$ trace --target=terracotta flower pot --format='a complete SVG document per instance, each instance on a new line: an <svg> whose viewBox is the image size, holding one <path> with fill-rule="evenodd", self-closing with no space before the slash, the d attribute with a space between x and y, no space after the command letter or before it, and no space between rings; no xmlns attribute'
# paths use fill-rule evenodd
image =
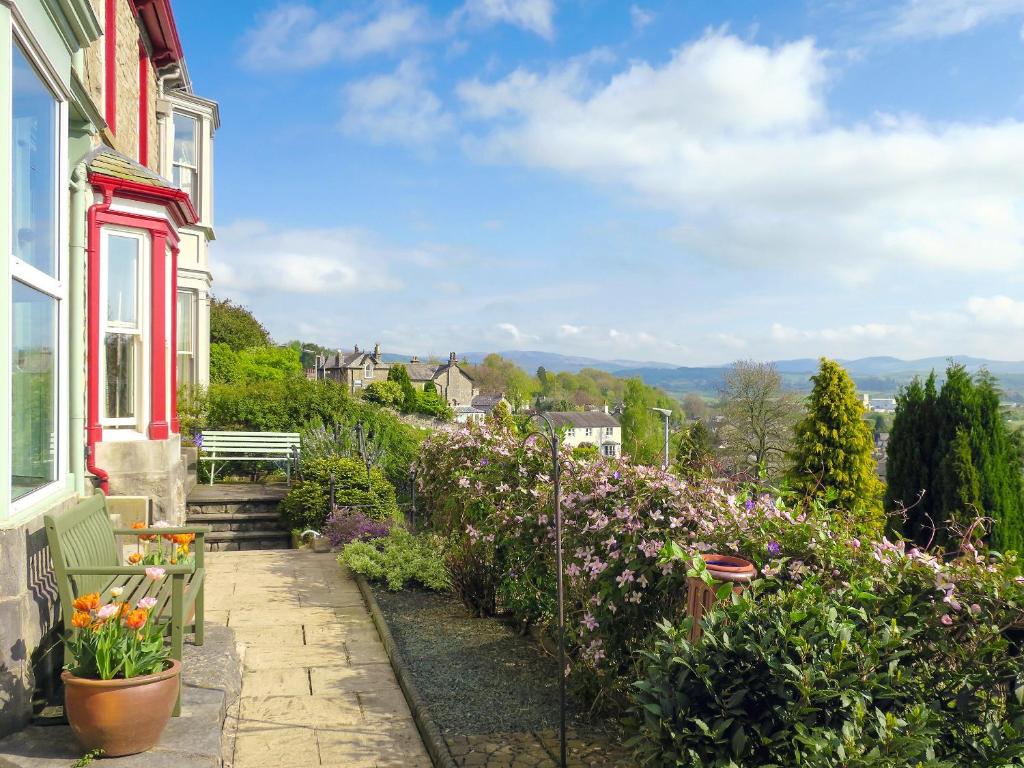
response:
<svg viewBox="0 0 1024 768"><path fill-rule="evenodd" d="M692 577L688 578L688 601L687 612L694 620L690 634L691 643L697 641L702 633L702 622L704 614L713 606L717 598L717 590L722 583L735 583L734 591L739 594L756 575L757 571L753 564L741 558L726 555L704 554L702 557L709 573L715 580L715 584L709 585L699 578Z"/></svg>
<svg viewBox="0 0 1024 768"><path fill-rule="evenodd" d="M62 673L65 690L65 711L75 737L86 750L102 749L104 757L117 757L146 751L156 745L172 714L177 698L180 682L181 662L171 659L169 668L159 673L127 679L100 680L77 677L68 670Z"/></svg>

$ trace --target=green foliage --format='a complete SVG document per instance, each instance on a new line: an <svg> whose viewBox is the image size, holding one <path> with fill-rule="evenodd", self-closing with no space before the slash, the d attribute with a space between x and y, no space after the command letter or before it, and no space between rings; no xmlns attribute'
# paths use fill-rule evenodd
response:
<svg viewBox="0 0 1024 768"><path fill-rule="evenodd" d="M1019 765L1024 753L1024 673L989 604L963 605L958 615L946 602L936 607L933 569L901 558L886 570L864 568L848 584L815 577L786 586L775 580L760 581L745 595L720 604L705 618L702 638L695 645L686 640L690 622L660 624L661 635L644 655L643 675L634 686L633 745L643 765L695 768L798 765L813 768L874 768L988 766ZM975 571L972 586L980 586L984 579Z"/></svg>
<svg viewBox="0 0 1024 768"><path fill-rule="evenodd" d="M591 461L598 458L600 454L598 447L595 443L583 443L574 447L572 451L573 457L579 461Z"/></svg>
<svg viewBox="0 0 1024 768"><path fill-rule="evenodd" d="M381 470L373 467L368 477L365 464L360 459L340 457L303 460L300 479L295 481L280 506L282 520L287 529L304 529L322 530L330 511L330 487L333 476L336 505L356 507L368 517L379 520L400 521L401 517L397 504L395 490Z"/></svg>
<svg viewBox="0 0 1024 768"><path fill-rule="evenodd" d="M835 361L822 358L818 373L811 378L814 384L804 418L797 424L792 455L793 465L788 474L792 486L808 495L821 496L828 491L838 506L850 510L864 510L870 514L880 511L881 486L872 455L874 442L870 426L864 419L864 406L848 373Z"/></svg>
<svg viewBox="0 0 1024 768"><path fill-rule="evenodd" d="M1000 394L991 375L983 372L972 378L963 366L953 363L947 370L946 381L936 393L934 373L923 385L916 380L900 393L889 444L887 507L901 513L904 506L902 533L923 544L934 538L941 544L960 541L976 518L987 517L994 519L990 539L993 546L1003 550L1024 550L1024 497L1022 457L1018 438L1011 433L999 408Z"/></svg>
<svg viewBox="0 0 1024 768"><path fill-rule="evenodd" d="M207 390L200 386L188 386L183 384L178 387L178 413L180 425L180 432L183 442L192 444L194 437L206 428L209 404Z"/></svg>
<svg viewBox="0 0 1024 768"><path fill-rule="evenodd" d="M505 402L499 401L488 416L489 423L496 429L503 430L514 434L519 430L516 421Z"/></svg>
<svg viewBox="0 0 1024 768"><path fill-rule="evenodd" d="M402 393L402 403L401 408L403 412L408 413L415 412L418 404L416 389L412 383L407 370L405 366L400 364L393 364L390 368L388 374L388 381L396 383L400 386Z"/></svg>
<svg viewBox="0 0 1024 768"><path fill-rule="evenodd" d="M703 421L697 420L680 434L676 452L676 462L678 470L686 477L710 476L716 468L715 461L714 439L712 434Z"/></svg>
<svg viewBox="0 0 1024 768"><path fill-rule="evenodd" d="M451 580L444 563L442 542L439 537L427 534L417 536L400 527L394 527L386 537L364 542L354 542L346 545L339 556L339 562L372 581L385 583L390 590L397 591L410 584L415 584L437 591L448 591L451 587Z"/></svg>
<svg viewBox="0 0 1024 768"><path fill-rule="evenodd" d="M452 410L445 401L441 398L432 382L427 382L427 388L424 392L417 393L417 406L416 411L421 414L444 420L451 420L454 415Z"/></svg>
<svg viewBox="0 0 1024 768"><path fill-rule="evenodd" d="M399 409L404 403L404 394L401 385L394 380L373 382L364 388L362 396L364 400L386 407Z"/></svg>
<svg viewBox="0 0 1024 768"><path fill-rule="evenodd" d="M282 347L272 346L253 347L236 351L224 344L218 343L211 345L211 382L218 384L244 384L254 382L280 380L303 376L303 370L298 350L287 346Z"/></svg>
<svg viewBox="0 0 1024 768"><path fill-rule="evenodd" d="M483 393L503 393L510 404L513 412L517 412L527 405L539 387L538 382L513 362L504 358L493 353L486 356L479 365L462 365L472 378L476 387Z"/></svg>
<svg viewBox="0 0 1024 768"><path fill-rule="evenodd" d="M647 464L659 464L663 456L664 446L662 417L651 410L656 404L651 390L638 378L627 380L624 396L624 410L621 420L623 440L623 452L636 462Z"/></svg>
<svg viewBox="0 0 1024 768"><path fill-rule="evenodd" d="M243 306L234 303L228 299L219 299L213 298L210 307L210 344L225 344L230 350L238 351L255 347L267 346L271 343L269 333L255 318L250 311Z"/></svg>

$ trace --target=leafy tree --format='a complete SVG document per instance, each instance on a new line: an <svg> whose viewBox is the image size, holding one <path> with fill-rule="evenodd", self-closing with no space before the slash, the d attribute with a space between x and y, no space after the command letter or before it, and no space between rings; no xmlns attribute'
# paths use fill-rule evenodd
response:
<svg viewBox="0 0 1024 768"><path fill-rule="evenodd" d="M229 299L215 299L211 299L210 328L211 344L225 344L231 349L237 351L254 347L269 346L271 342L269 333L265 327L261 325L246 307L234 303Z"/></svg>
<svg viewBox="0 0 1024 768"><path fill-rule="evenodd" d="M800 413L800 403L793 394L783 392L781 377L773 364L748 361L736 361L727 374L721 394L724 421L719 433L727 457L735 470L743 472L763 473L771 480L777 479L783 470L792 439L793 427Z"/></svg>
<svg viewBox="0 0 1024 768"><path fill-rule="evenodd" d="M388 374L388 381L396 383L400 386L402 393L402 401L401 408L403 412L410 413L415 412L417 405L417 393L405 366L401 364L395 364L390 367Z"/></svg>
<svg viewBox="0 0 1024 768"><path fill-rule="evenodd" d="M517 425L507 405L503 402L499 402L491 411L487 419L496 429L500 429L514 433L517 431Z"/></svg>
<svg viewBox="0 0 1024 768"><path fill-rule="evenodd" d="M211 344L211 383L240 384L259 381L277 380L303 376L303 370L298 350L291 347L263 346L234 350L224 343Z"/></svg>
<svg viewBox="0 0 1024 768"><path fill-rule="evenodd" d="M446 402L441 398L432 382L427 382L426 386L424 391L417 394L417 407L416 411L421 414L445 420L451 420L453 417L453 412Z"/></svg>
<svg viewBox="0 0 1024 768"><path fill-rule="evenodd" d="M793 465L788 474L794 487L809 495L821 496L828 490L841 508L851 511L873 511L879 508L881 485L877 477L873 456L874 442L870 426L864 419L864 406L848 373L835 361L823 357L818 373L812 377L813 386L805 417L796 425L794 447L792 453Z"/></svg>
<svg viewBox="0 0 1024 768"><path fill-rule="evenodd" d="M649 464L661 464L663 445L661 417L650 409L656 405L650 390L638 377L626 381L624 404L624 410L621 420L623 439L623 451L638 463Z"/></svg>
<svg viewBox="0 0 1024 768"><path fill-rule="evenodd" d="M387 380L374 382L365 387L362 395L364 400L389 408L401 408L404 402L404 395L401 385L394 381Z"/></svg>
<svg viewBox="0 0 1024 768"><path fill-rule="evenodd" d="M688 419L698 421L704 421L708 418L710 410L704 399L699 395L695 393L689 393L684 398L682 402L683 410Z"/></svg>

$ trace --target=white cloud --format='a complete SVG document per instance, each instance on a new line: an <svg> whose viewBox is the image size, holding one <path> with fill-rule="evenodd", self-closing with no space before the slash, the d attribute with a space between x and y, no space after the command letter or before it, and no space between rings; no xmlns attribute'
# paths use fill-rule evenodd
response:
<svg viewBox="0 0 1024 768"><path fill-rule="evenodd" d="M440 100L425 84L425 79L417 64L411 60L405 60L393 74L375 76L348 84L344 90L345 109L341 122L342 129L347 133L375 143L428 144L452 129L453 123L451 116L445 111Z"/></svg>
<svg viewBox="0 0 1024 768"><path fill-rule="evenodd" d="M507 322L503 322L496 325L498 330L510 336L516 344L528 341L535 341L539 337L521 331L517 325Z"/></svg>
<svg viewBox="0 0 1024 768"><path fill-rule="evenodd" d="M578 326L570 324L561 324L556 333L557 337L561 339L576 337L584 333L587 329L582 326Z"/></svg>
<svg viewBox="0 0 1024 768"><path fill-rule="evenodd" d="M454 14L455 21L466 21L470 26L485 27L500 23L506 23L534 33L548 40L554 38L554 20L555 6L553 0L466 0L465 4Z"/></svg>
<svg viewBox="0 0 1024 768"><path fill-rule="evenodd" d="M286 230L273 228L260 221L244 221L218 228L217 257L212 266L217 289L235 297L268 293L335 296L399 290L403 285L392 273L416 258L414 253L390 249L378 244L366 234L354 229L322 229Z"/></svg>
<svg viewBox="0 0 1024 768"><path fill-rule="evenodd" d="M1024 329L1024 302L1015 300L1003 295L989 297L971 297L967 303L967 309L972 318L980 325L991 328L1012 329Z"/></svg>
<svg viewBox="0 0 1024 768"><path fill-rule="evenodd" d="M587 60L574 60L546 74L519 69L497 82L466 81L457 89L468 114L482 121L483 134L467 144L471 150L493 161L515 160L600 182L614 189L630 188L650 205L676 212L680 222L675 237L687 252L749 266L826 269L849 285L902 264L968 270L1016 270L1024 265L1024 126L1020 123L930 125L910 117L887 117L848 127L830 121L824 93L828 84L827 53L807 39L771 47L753 45L721 31L710 31L659 65L636 61L606 81L591 78Z"/></svg>
<svg viewBox="0 0 1024 768"><path fill-rule="evenodd" d="M243 64L254 70L297 70L313 68L338 60L356 60L370 55L390 53L430 38L436 33L435 26L424 7L395 1L375 3L367 13L347 12L334 16L325 16L312 7L303 3L283 3L260 18L257 26L247 32L244 38Z"/></svg>
<svg viewBox="0 0 1024 768"><path fill-rule="evenodd" d="M880 342L897 337L909 336L912 332L908 326L877 323L855 324L839 327L810 330L798 329L776 323L771 326L771 339L778 342L823 341L831 343L842 343L864 341Z"/></svg>
<svg viewBox="0 0 1024 768"><path fill-rule="evenodd" d="M983 25L1024 16L1024 0L906 0L897 9L892 19L887 23L885 32L887 36L902 38L938 38L964 33Z"/></svg>
<svg viewBox="0 0 1024 768"><path fill-rule="evenodd" d="M654 13L635 4L630 6L630 17L633 28L637 31L641 31L651 23L654 19Z"/></svg>

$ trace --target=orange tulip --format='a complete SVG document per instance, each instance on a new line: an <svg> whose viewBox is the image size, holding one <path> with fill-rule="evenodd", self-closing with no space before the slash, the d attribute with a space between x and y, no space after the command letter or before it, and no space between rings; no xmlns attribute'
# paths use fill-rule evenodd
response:
<svg viewBox="0 0 1024 768"><path fill-rule="evenodd" d="M78 628L83 628L87 627L91 624L92 619L89 613L85 611L80 611L76 610L73 615L71 622L73 627Z"/></svg>
<svg viewBox="0 0 1024 768"><path fill-rule="evenodd" d="M144 529L148 526L143 522L136 522L132 524L132 529ZM151 534L140 534L139 537L140 540L151 540L156 537Z"/></svg>
<svg viewBox="0 0 1024 768"><path fill-rule="evenodd" d="M100 605L100 597L99 593L89 593L76 598L73 602L73 608L77 611L87 612L98 609Z"/></svg>
<svg viewBox="0 0 1024 768"><path fill-rule="evenodd" d="M186 533L184 534L177 534L173 536L173 541L177 544L181 546L186 546L190 544L195 538L195 533Z"/></svg>
<svg viewBox="0 0 1024 768"><path fill-rule="evenodd" d="M129 629L138 630L145 626L148 619L148 612L142 609L136 609L128 612L124 619L124 623Z"/></svg>
<svg viewBox="0 0 1024 768"><path fill-rule="evenodd" d="M135 552L137 553L132 553L128 556L128 560L129 564L138 564L142 559L142 554Z"/></svg>

